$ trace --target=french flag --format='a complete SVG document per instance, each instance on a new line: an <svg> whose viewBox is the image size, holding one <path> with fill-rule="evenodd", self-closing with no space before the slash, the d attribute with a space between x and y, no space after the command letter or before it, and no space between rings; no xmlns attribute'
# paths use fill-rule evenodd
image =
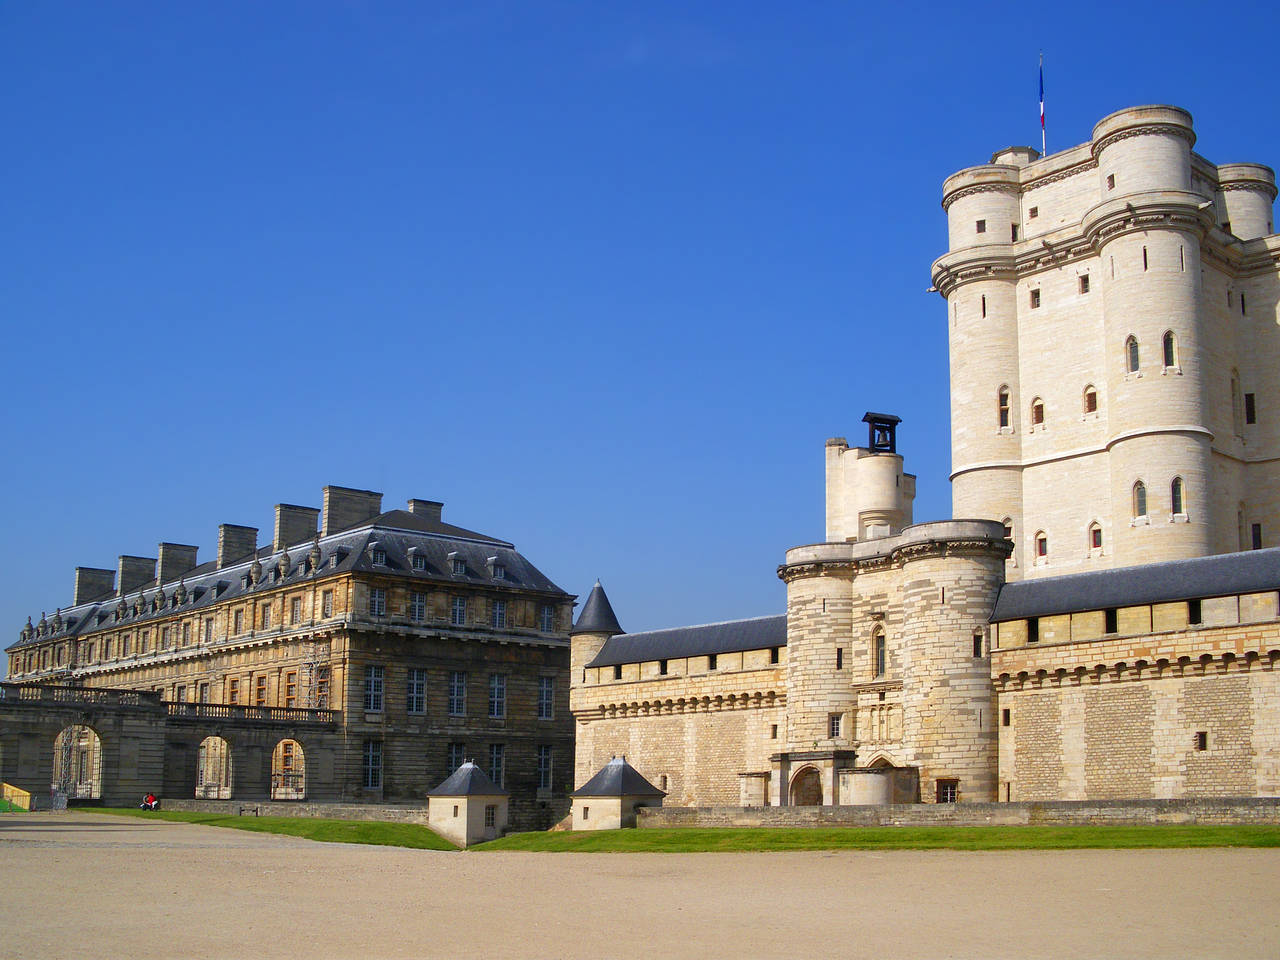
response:
<svg viewBox="0 0 1280 960"><path fill-rule="evenodd" d="M1039 63L1039 95L1040 117L1042 132L1042 156L1045 151L1045 122L1044 99L1043 60L1043 55L1041 52Z"/></svg>

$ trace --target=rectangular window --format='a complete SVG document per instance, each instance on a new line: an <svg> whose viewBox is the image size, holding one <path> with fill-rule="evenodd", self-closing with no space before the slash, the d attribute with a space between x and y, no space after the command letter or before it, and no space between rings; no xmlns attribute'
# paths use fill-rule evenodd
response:
<svg viewBox="0 0 1280 960"><path fill-rule="evenodd" d="M229 679L227 687L227 702L230 704L239 704L239 683L238 679Z"/></svg>
<svg viewBox="0 0 1280 960"><path fill-rule="evenodd" d="M1200 731L1195 733L1195 749L1198 751L1203 751L1207 750L1208 742L1208 738L1207 731Z"/></svg>
<svg viewBox="0 0 1280 960"><path fill-rule="evenodd" d="M778 724L770 724L770 739L776 740L778 737Z"/></svg>
<svg viewBox="0 0 1280 960"><path fill-rule="evenodd" d="M829 714L829 738L836 739L840 737L841 725L841 714Z"/></svg>
<svg viewBox="0 0 1280 960"><path fill-rule="evenodd" d="M491 627L500 629L506 627L506 605L504 600L493 600L491 607Z"/></svg>
<svg viewBox="0 0 1280 960"><path fill-rule="evenodd" d="M270 605L264 605L261 609L261 625L262 629L269 629L271 625L271 613L272 613Z"/></svg>
<svg viewBox="0 0 1280 960"><path fill-rule="evenodd" d="M425 557L417 553L413 553L411 559L412 569L416 571L424 571L427 567Z"/></svg>
<svg viewBox="0 0 1280 960"><path fill-rule="evenodd" d="M465 748L463 743L455 742L448 743L447 754L447 765L450 773L456 771L465 761Z"/></svg>
<svg viewBox="0 0 1280 960"><path fill-rule="evenodd" d="M1090 538L1091 548L1096 549L1101 549L1103 542L1103 533L1100 527L1094 526L1090 532Z"/></svg>
<svg viewBox="0 0 1280 960"><path fill-rule="evenodd" d="M452 573L455 575L465 575L466 571L466 565L465 560L458 558L454 558L452 561Z"/></svg>
<svg viewBox="0 0 1280 960"><path fill-rule="evenodd" d="M503 744L491 744L489 748L489 768L488 773L490 778L497 786L502 787L504 779L504 758L505 750Z"/></svg>
<svg viewBox="0 0 1280 960"><path fill-rule="evenodd" d="M103 644L102 653L103 659L110 659L112 655L113 641L110 639L104 639ZM17 667L16 666L12 672L18 672ZM17 662L15 658L15 663Z"/></svg>
<svg viewBox="0 0 1280 960"><path fill-rule="evenodd" d="M718 669L718 654L710 654L708 658L708 670L714 670Z"/></svg>
<svg viewBox="0 0 1280 960"><path fill-rule="evenodd" d="M1030 289L1030 306L1033 310L1039 308L1041 303L1041 292L1039 288Z"/></svg>
<svg viewBox="0 0 1280 960"><path fill-rule="evenodd" d="M319 709L329 709L330 699L330 667L321 665L316 672L315 697L315 707Z"/></svg>
<svg viewBox="0 0 1280 960"><path fill-rule="evenodd" d="M1248 424L1256 424L1256 405L1254 393L1244 393L1245 415L1245 422Z"/></svg>
<svg viewBox="0 0 1280 960"><path fill-rule="evenodd" d="M982 633L974 633L972 651L974 659L983 657L984 637Z"/></svg>
<svg viewBox="0 0 1280 960"><path fill-rule="evenodd" d="M1108 190L1113 190L1115 187L1115 174L1109 174L1106 178L1106 185Z"/></svg>
<svg viewBox="0 0 1280 960"><path fill-rule="evenodd" d="M540 611L539 626L540 631L546 633L553 632L554 628L554 607L549 604L543 604Z"/></svg>
<svg viewBox="0 0 1280 960"><path fill-rule="evenodd" d="M551 720L554 716L554 677L540 676L539 681L537 716L538 720Z"/></svg>
<svg viewBox="0 0 1280 960"><path fill-rule="evenodd" d="M333 590L326 590L322 592L322 616L326 618L333 616L334 606L334 594Z"/></svg>
<svg viewBox="0 0 1280 960"><path fill-rule="evenodd" d="M986 231L986 223L985 219L976 221L976 232L979 234L984 234Z"/></svg>
<svg viewBox="0 0 1280 960"><path fill-rule="evenodd" d="M1198 625L1202 624L1202 609L1200 600L1192 600L1188 602L1188 623L1191 625Z"/></svg>
<svg viewBox="0 0 1280 960"><path fill-rule="evenodd" d="M213 642L214 620L211 618L206 618L203 623L203 636L204 642L209 643Z"/></svg>
<svg viewBox="0 0 1280 960"><path fill-rule="evenodd" d="M1104 611L1104 633L1109 634L1113 634L1118 632L1118 612L1116 608L1109 608Z"/></svg>
<svg viewBox="0 0 1280 960"><path fill-rule="evenodd" d="M982 294L980 301L980 307L981 317L985 318L987 315L987 307L986 296Z"/></svg>
<svg viewBox="0 0 1280 960"><path fill-rule="evenodd" d="M297 693L298 695L298 676L297 671L289 671L284 674L285 688L284 706L287 708L293 708L298 706Z"/></svg>
<svg viewBox="0 0 1280 960"><path fill-rule="evenodd" d="M380 665L368 665L365 669L364 692L364 711L369 712L382 712L384 707L384 667Z"/></svg>
<svg viewBox="0 0 1280 960"><path fill-rule="evenodd" d="M1078 288L1080 294L1088 294L1090 290L1090 278L1088 274L1083 274L1078 277Z"/></svg>
<svg viewBox="0 0 1280 960"><path fill-rule="evenodd" d="M466 621L467 607L466 597L454 596L451 602L451 613L450 622L455 625L465 625Z"/></svg>
<svg viewBox="0 0 1280 960"><path fill-rule="evenodd" d="M386 591L382 588L371 588L369 594L369 613L373 616L386 616Z"/></svg>
<svg viewBox="0 0 1280 960"><path fill-rule="evenodd" d="M666 675L668 672L668 662L665 658L658 661L659 670L658 671L660 675Z"/></svg>
<svg viewBox="0 0 1280 960"><path fill-rule="evenodd" d="M170 627L163 627L161 630L161 648L168 648L170 644Z"/></svg>
<svg viewBox="0 0 1280 960"><path fill-rule="evenodd" d="M506 715L506 674L490 674L489 681L488 716L492 719L504 719Z"/></svg>
<svg viewBox="0 0 1280 960"><path fill-rule="evenodd" d="M302 619L302 601L301 597L293 597L290 602L290 624L296 625L300 623Z"/></svg>
<svg viewBox="0 0 1280 960"><path fill-rule="evenodd" d="M181 642L183 646L189 646L191 634L191 626L190 622L184 622L181 626Z"/></svg>
<svg viewBox="0 0 1280 960"><path fill-rule="evenodd" d="M410 668L407 673L406 704L406 712L412 714L425 714L427 670L420 668Z"/></svg>
<svg viewBox="0 0 1280 960"><path fill-rule="evenodd" d="M496 828L497 805L485 805L484 812L484 826L488 829Z"/></svg>
<svg viewBox="0 0 1280 960"><path fill-rule="evenodd" d="M412 592L410 602L410 618L415 621L420 622L426 620L427 594L422 592Z"/></svg>
<svg viewBox="0 0 1280 960"><path fill-rule="evenodd" d="M772 647L770 650L770 664L778 664L780 661L780 647Z"/></svg>
<svg viewBox="0 0 1280 960"><path fill-rule="evenodd" d="M1009 708L1004 708L1002 711L1002 725L1006 727L1010 726L1011 718L1011 712Z"/></svg>
<svg viewBox="0 0 1280 960"><path fill-rule="evenodd" d="M958 802L958 780L950 779L939 779L936 785L936 799L938 803L954 803Z"/></svg>
<svg viewBox="0 0 1280 960"><path fill-rule="evenodd" d="M622 679L622 666L619 664L613 666L613 679L616 681Z"/></svg>
<svg viewBox="0 0 1280 960"><path fill-rule="evenodd" d="M378 790L382 788L383 780L382 752L382 741L366 740L363 744L362 768L363 774L363 787L367 789Z"/></svg>
<svg viewBox="0 0 1280 960"><path fill-rule="evenodd" d="M1027 641L1031 644L1039 641L1039 625L1038 618L1031 618L1027 620Z"/></svg>
<svg viewBox="0 0 1280 960"><path fill-rule="evenodd" d="M203 682L198 685L198 702L203 703L209 703L209 682Z"/></svg>
<svg viewBox="0 0 1280 960"><path fill-rule="evenodd" d="M265 674L255 677L255 706L268 706L268 678Z"/></svg>
<svg viewBox="0 0 1280 960"><path fill-rule="evenodd" d="M185 703L187 699L187 689L185 685L180 684L175 687L175 701L181 703Z"/></svg>
<svg viewBox="0 0 1280 960"><path fill-rule="evenodd" d="M1034 219L1038 217L1038 207L1032 206L1029 210L1029 219Z"/></svg>
<svg viewBox="0 0 1280 960"><path fill-rule="evenodd" d="M550 790L552 786L552 747L548 745L538 745L537 751L538 790Z"/></svg>
<svg viewBox="0 0 1280 960"><path fill-rule="evenodd" d="M1018 224L1011 224L1011 241L1016 243L1019 239L1019 228Z"/></svg>
<svg viewBox="0 0 1280 960"><path fill-rule="evenodd" d="M467 673L454 670L450 675L448 701L448 712L450 716L461 717L466 715L466 695Z"/></svg>
<svg viewBox="0 0 1280 960"><path fill-rule="evenodd" d="M1251 526L1251 548L1254 550L1259 550L1263 548L1262 527L1261 523L1253 523Z"/></svg>
<svg viewBox="0 0 1280 960"><path fill-rule="evenodd" d="M836 650L836 670L842 670L844 666L843 659L844 661L844 653L843 648L837 647Z"/></svg>

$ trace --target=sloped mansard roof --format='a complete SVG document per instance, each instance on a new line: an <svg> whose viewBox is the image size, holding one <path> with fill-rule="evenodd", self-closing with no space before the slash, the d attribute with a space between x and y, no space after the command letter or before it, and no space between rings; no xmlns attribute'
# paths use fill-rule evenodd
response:
<svg viewBox="0 0 1280 960"><path fill-rule="evenodd" d="M587 666L595 667L778 647L787 645L787 615L779 615L708 624L616 635L606 640L599 653Z"/></svg>

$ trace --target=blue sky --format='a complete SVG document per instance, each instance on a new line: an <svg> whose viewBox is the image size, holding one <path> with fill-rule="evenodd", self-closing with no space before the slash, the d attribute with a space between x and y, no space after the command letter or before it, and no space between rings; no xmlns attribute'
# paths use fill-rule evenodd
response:
<svg viewBox="0 0 1280 960"><path fill-rule="evenodd" d="M781 612L785 594L773 571L788 546L822 539L823 440L841 434L858 443L868 408L902 415L900 447L918 478L917 520L950 515L946 350L943 300L927 292L930 262L946 248L941 179L1009 144L1038 142L1036 54L1045 49L1050 150L1081 143L1101 116L1133 103L1172 102L1193 111L1201 152L1214 161L1280 161L1274 43L1280 19L1276 4L1235 4L1227 24L1203 4L871 5L848 3L475 3L9 3L0 8L0 95L5 127L0 243L4 383L0 619L9 644L27 617L69 602L75 565L113 567L119 553L152 556L159 540L199 544L209 559L221 521L269 527L275 502L316 504L326 482L381 490L388 509L413 496L445 501L446 520L509 539L565 590L583 595L600 576L628 630Z"/></svg>

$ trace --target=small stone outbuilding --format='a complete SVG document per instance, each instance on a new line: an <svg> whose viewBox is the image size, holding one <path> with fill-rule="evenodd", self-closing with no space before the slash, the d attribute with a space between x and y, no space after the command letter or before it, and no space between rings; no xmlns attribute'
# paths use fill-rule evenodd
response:
<svg viewBox="0 0 1280 960"><path fill-rule="evenodd" d="M464 847L496 838L502 835L508 824L509 792L499 787L472 761L466 761L437 788L429 792L429 822L431 827L447 839Z"/></svg>
<svg viewBox="0 0 1280 960"><path fill-rule="evenodd" d="M643 806L661 806L666 794L648 781L622 757L615 756L608 763L580 788L572 793L572 829L577 830L617 829L636 826L636 808Z"/></svg>

